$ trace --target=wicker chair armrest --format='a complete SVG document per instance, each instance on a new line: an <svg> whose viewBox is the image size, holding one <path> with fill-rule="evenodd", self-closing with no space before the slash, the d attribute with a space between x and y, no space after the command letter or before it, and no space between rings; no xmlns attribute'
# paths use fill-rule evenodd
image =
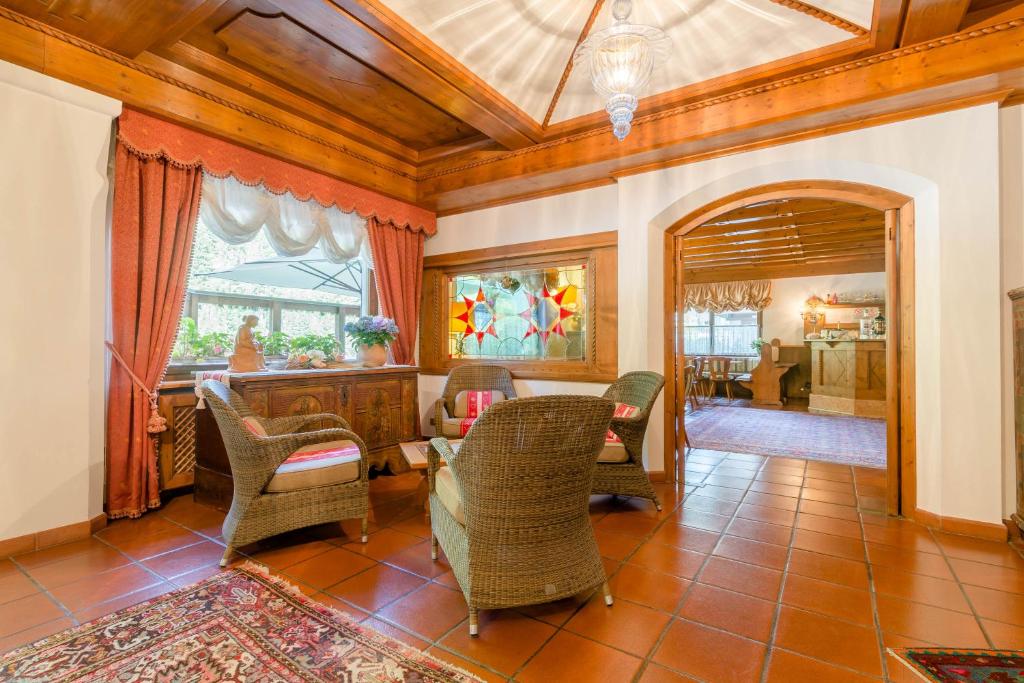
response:
<svg viewBox="0 0 1024 683"><path fill-rule="evenodd" d="M434 414L432 418L432 422L435 429L436 433L440 434L442 429L443 420L449 417L444 398L438 398L435 402Z"/></svg>
<svg viewBox="0 0 1024 683"><path fill-rule="evenodd" d="M436 437L430 440L431 447L426 450L427 461L428 491L434 492L434 481L436 472L440 469L442 458L447 466L452 467L452 472L457 476L457 471L453 466L457 459L457 455L446 437Z"/></svg>
<svg viewBox="0 0 1024 683"><path fill-rule="evenodd" d="M269 435L280 435L300 432L307 430L309 426L321 422L333 423L334 427L351 430L351 426L343 417L330 413L315 414L292 416L271 419L261 418Z"/></svg>

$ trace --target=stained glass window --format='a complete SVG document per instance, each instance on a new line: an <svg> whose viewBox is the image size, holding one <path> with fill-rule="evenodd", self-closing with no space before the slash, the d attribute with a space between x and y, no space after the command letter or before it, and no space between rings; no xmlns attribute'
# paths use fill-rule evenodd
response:
<svg viewBox="0 0 1024 683"><path fill-rule="evenodd" d="M448 358L457 359L558 360L585 360L587 344L586 313L586 263L455 275L448 278L449 326Z"/></svg>

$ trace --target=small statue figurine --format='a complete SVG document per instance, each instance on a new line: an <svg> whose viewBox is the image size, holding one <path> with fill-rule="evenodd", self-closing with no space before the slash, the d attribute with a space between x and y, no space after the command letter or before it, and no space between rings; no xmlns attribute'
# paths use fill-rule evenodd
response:
<svg viewBox="0 0 1024 683"><path fill-rule="evenodd" d="M233 352L228 358L229 370L233 372L253 372L265 370L266 368L262 344L256 340L253 331L259 320L258 316L249 314L243 317L243 323L238 329L235 339Z"/></svg>

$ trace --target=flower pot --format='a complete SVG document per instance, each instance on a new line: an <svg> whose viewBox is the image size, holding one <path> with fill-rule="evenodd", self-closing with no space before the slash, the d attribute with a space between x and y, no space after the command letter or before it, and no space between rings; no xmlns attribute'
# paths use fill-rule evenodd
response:
<svg viewBox="0 0 1024 683"><path fill-rule="evenodd" d="M357 347L357 359L366 367L379 367L386 364L388 353L387 346L382 344L377 344L373 345L361 345Z"/></svg>

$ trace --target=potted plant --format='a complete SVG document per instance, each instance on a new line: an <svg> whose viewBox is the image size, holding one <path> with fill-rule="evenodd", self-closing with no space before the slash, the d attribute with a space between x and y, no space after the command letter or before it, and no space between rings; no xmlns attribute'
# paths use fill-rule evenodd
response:
<svg viewBox="0 0 1024 683"><path fill-rule="evenodd" d="M399 333L399 329L393 319L380 316L361 316L357 320L348 322L344 326L345 332L353 337L359 359L365 367L378 367L384 365L387 360L387 345L395 339Z"/></svg>
<svg viewBox="0 0 1024 683"><path fill-rule="evenodd" d="M261 343L263 347L264 356L286 356L289 350L290 342L289 336L279 330L266 335L260 332L255 333L257 341Z"/></svg>
<svg viewBox="0 0 1024 683"><path fill-rule="evenodd" d="M292 338L289 342L290 353L288 358L287 368L325 368L331 362L337 358L340 347L339 341L332 335L322 335L308 334Z"/></svg>

